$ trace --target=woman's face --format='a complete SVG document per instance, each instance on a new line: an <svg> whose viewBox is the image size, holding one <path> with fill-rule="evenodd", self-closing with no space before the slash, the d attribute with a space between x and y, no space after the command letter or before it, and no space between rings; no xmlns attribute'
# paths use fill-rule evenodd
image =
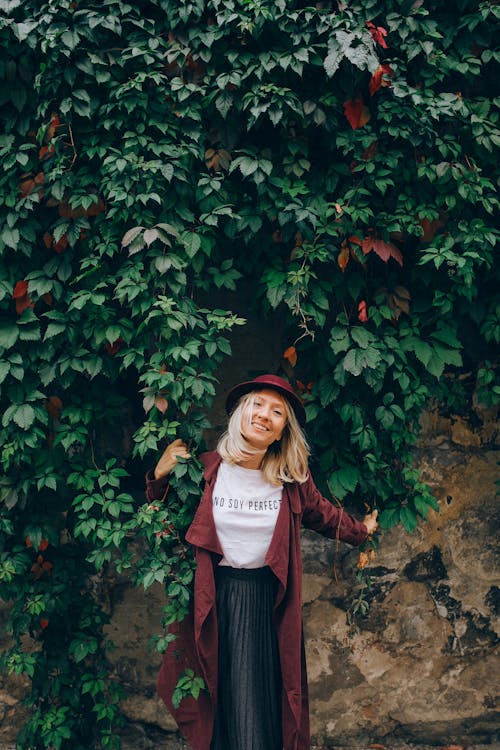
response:
<svg viewBox="0 0 500 750"><path fill-rule="evenodd" d="M244 437L253 448L266 450L274 442L280 439L287 421L285 403L284 399L278 392L271 389L265 389L257 392L252 400L248 403L243 412L241 429Z"/></svg>

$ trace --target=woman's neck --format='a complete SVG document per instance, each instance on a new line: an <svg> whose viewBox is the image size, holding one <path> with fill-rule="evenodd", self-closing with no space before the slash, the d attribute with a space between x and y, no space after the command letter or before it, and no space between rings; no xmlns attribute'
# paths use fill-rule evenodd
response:
<svg viewBox="0 0 500 750"><path fill-rule="evenodd" d="M262 464L263 459L265 455L266 451L264 451L252 454L242 460L238 461L238 465L248 469L260 469Z"/></svg>

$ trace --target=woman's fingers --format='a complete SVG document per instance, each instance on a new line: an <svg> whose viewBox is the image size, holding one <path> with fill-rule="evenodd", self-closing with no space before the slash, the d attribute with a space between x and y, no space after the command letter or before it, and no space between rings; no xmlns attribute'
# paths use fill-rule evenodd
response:
<svg viewBox="0 0 500 750"><path fill-rule="evenodd" d="M159 479L169 474L177 463L179 458L189 459L191 456L186 445L182 439L178 438L171 443L166 447L155 468L154 473L155 479Z"/></svg>
<svg viewBox="0 0 500 750"><path fill-rule="evenodd" d="M369 534L373 534L377 530L378 526L377 518L378 514L378 510L375 510L370 513L366 515L363 521L367 529Z"/></svg>

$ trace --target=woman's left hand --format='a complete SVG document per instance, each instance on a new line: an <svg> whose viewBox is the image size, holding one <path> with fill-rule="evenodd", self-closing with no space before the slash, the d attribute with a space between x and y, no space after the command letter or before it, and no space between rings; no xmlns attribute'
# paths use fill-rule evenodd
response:
<svg viewBox="0 0 500 750"><path fill-rule="evenodd" d="M368 530L368 534L371 535L376 531L378 527L377 518L378 514L378 510L375 510L368 514L364 517L363 522Z"/></svg>

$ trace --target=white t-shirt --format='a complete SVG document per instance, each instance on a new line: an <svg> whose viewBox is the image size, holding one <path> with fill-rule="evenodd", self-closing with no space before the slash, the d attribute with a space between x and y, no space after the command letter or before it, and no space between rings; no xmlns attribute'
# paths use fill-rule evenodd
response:
<svg viewBox="0 0 500 750"><path fill-rule="evenodd" d="M217 533L224 555L220 564L238 568L258 568L265 566L265 559L274 531L281 504L283 486L274 486L264 480L260 470L249 469L223 461L219 467L213 493L213 514Z"/></svg>

